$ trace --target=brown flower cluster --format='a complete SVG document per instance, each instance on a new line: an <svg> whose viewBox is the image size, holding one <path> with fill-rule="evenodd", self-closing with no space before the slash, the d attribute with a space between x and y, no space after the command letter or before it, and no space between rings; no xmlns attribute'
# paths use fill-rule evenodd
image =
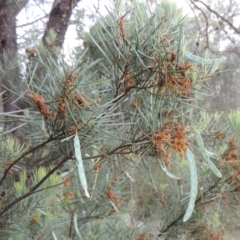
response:
<svg viewBox="0 0 240 240"><path fill-rule="evenodd" d="M167 81L168 85L173 92L178 96L190 96L190 91L192 87L192 83L190 79L187 75L177 74L175 75L171 73L168 73L167 76Z"/></svg>
<svg viewBox="0 0 240 240"><path fill-rule="evenodd" d="M73 92L73 96L77 102L80 106L84 106L85 105L85 101L82 96L81 96L75 92L74 94Z"/></svg>
<svg viewBox="0 0 240 240"><path fill-rule="evenodd" d="M186 75L186 71L194 71L194 69L188 62L184 62L183 64L178 66L178 70L180 70L182 75Z"/></svg>
<svg viewBox="0 0 240 240"><path fill-rule="evenodd" d="M223 139L223 134L219 131L215 133L216 138L219 139Z"/></svg>
<svg viewBox="0 0 240 240"><path fill-rule="evenodd" d="M80 106L84 106L84 101L83 99L74 89L76 85L74 82L74 80L78 77L71 73L68 75L68 79L63 84L63 88L61 93L57 98L57 99L59 103L58 108L58 112L63 115L67 115L67 112L66 103L71 105L72 104L71 101L72 97L75 99Z"/></svg>
<svg viewBox="0 0 240 240"><path fill-rule="evenodd" d="M69 109L75 110L78 106L82 106L83 107L91 104L90 102L85 100L75 89L76 85L75 80L77 77L71 72L70 72L66 79L62 84L62 88L60 93L53 99L51 99L51 102L53 102L57 103L57 108L54 112L49 110L49 106L43 95L41 95L33 93L28 94L28 97L30 97L37 107L42 115L47 119L48 118L52 116L52 119L54 123L53 125L59 130L64 126L65 126L66 118L69 114ZM76 132L80 128L74 124L69 127L69 132Z"/></svg>
<svg viewBox="0 0 240 240"><path fill-rule="evenodd" d="M120 209L120 197L116 195L115 194L112 190L110 190L106 192L107 197L111 200L113 200L116 204L117 209ZM111 215L115 213L116 212L115 208L112 208L109 213L109 215Z"/></svg>
<svg viewBox="0 0 240 240"><path fill-rule="evenodd" d="M124 16L122 17L118 20L118 23L120 31L120 36L124 39L128 38L125 28L125 25L126 23L124 19Z"/></svg>
<svg viewBox="0 0 240 240"><path fill-rule="evenodd" d="M222 240L224 239L225 231L223 228L219 228L215 229L205 223L204 223L197 225L195 223L195 226L192 226L195 230L191 232L189 237L191 237L187 239L192 239L192 236L194 239L209 240Z"/></svg>
<svg viewBox="0 0 240 240"><path fill-rule="evenodd" d="M239 152L237 148L237 143L236 145L235 139L233 136L229 143L229 147L225 153L224 154L226 161L230 166L234 168L234 170L232 173L232 174L231 178L229 182L231 183L235 183L235 184L239 185L240 181L240 165L239 156ZM237 192L239 189L239 187L237 187L236 190Z"/></svg>
<svg viewBox="0 0 240 240"><path fill-rule="evenodd" d="M147 240L146 234L145 233L141 233L143 234L140 234L136 240Z"/></svg>
<svg viewBox="0 0 240 240"><path fill-rule="evenodd" d="M187 146L191 145L186 141L186 135L187 133L184 128L180 123L176 122L173 124L169 124L166 126L153 136L152 141L152 142L155 146L157 151L157 153L165 162L167 168L170 168L170 163L169 159L171 155L171 151L168 149L169 147L179 153L182 158L186 155Z"/></svg>
<svg viewBox="0 0 240 240"><path fill-rule="evenodd" d="M170 60L167 59L167 68L168 70L167 75L167 79L166 81L169 88L178 96L190 96L190 91L192 87L192 83L191 79L187 76L187 71L194 71L194 69L186 62L179 66L175 68L172 63L174 62L177 56L174 52L173 54L172 52ZM158 87L160 91L165 85L165 79L162 78L158 83ZM163 66L161 69L161 73L165 76L166 72L165 68Z"/></svg>
<svg viewBox="0 0 240 240"><path fill-rule="evenodd" d="M31 98L38 108L42 115L44 115L45 118L50 118L48 117L52 116L52 112L50 111L49 110L48 105L47 107L46 101L42 95L34 94L29 94L28 96Z"/></svg>
<svg viewBox="0 0 240 240"><path fill-rule="evenodd" d="M106 194L110 200L112 200L116 202L116 203L120 202L120 197L119 197L116 195L115 195L113 191L110 190L106 192Z"/></svg>
<svg viewBox="0 0 240 240"><path fill-rule="evenodd" d="M171 53L170 62L172 63L176 60L177 56L177 54L175 53Z"/></svg>
<svg viewBox="0 0 240 240"><path fill-rule="evenodd" d="M30 221L30 225L34 225L39 224L42 220L42 215L40 214L33 216L31 220Z"/></svg>
<svg viewBox="0 0 240 240"><path fill-rule="evenodd" d="M126 92L127 95L130 94L131 87L132 89L135 85L135 82L131 74L132 73L126 73L124 76L124 80L123 84L120 85L120 93L122 93Z"/></svg>
<svg viewBox="0 0 240 240"><path fill-rule="evenodd" d="M239 151L238 153L236 142L235 144L235 139L234 137L230 140L229 144L229 148L226 152L226 154L225 152L227 162L232 166L236 168L239 168L240 171L240 166L237 162L239 155Z"/></svg>
<svg viewBox="0 0 240 240"><path fill-rule="evenodd" d="M63 193L63 194L66 199L71 200L75 199L75 194L71 191L67 191L69 192Z"/></svg>

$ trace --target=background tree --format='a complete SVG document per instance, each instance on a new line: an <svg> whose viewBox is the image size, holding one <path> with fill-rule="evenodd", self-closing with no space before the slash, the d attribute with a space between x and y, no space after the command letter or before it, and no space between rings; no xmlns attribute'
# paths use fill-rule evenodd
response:
<svg viewBox="0 0 240 240"><path fill-rule="evenodd" d="M22 9L27 5L29 1L19 1L21 2L2 0L0 4L0 24L1 36L0 53L2 65L2 70L3 77L2 82L5 86L3 95L4 101L4 112L8 112L13 111L18 109L18 107L12 103L15 101L9 101L9 99L13 98L14 87L19 89L20 74L19 67L15 66L17 59L17 53L18 49L17 44L17 39L18 39L16 27L17 27L17 16ZM49 14L48 20L42 39L42 43L45 48L49 49L58 48L62 49L65 36L69 23L72 11L77 2L70 0L68 1L54 1L51 10ZM30 49L26 46L26 51L30 58L36 54L37 49ZM9 73L9 69L12 65L15 71Z"/></svg>
<svg viewBox="0 0 240 240"><path fill-rule="evenodd" d="M214 73L225 58L199 57L188 50L184 42L184 36L186 32L185 18L172 2L164 2L159 5L150 5L145 2L116 1L106 17L97 16L97 21L90 32L83 35L84 46L75 49L73 63L69 64L60 52L66 28L55 23L49 24L56 14L65 24L66 18L62 15L61 8L69 11L65 16L70 17L71 12L62 1L53 3L43 40L33 48L27 50L28 57L24 61L26 68L22 71L23 92L17 87L12 91L4 85L7 91L21 101L24 108L20 116L8 109L1 115L10 117L18 123L17 128L24 128L24 142L20 143L16 134L12 135L13 128L9 127L1 133L1 173L0 177L1 197L1 233L3 239L82 239L175 239L179 238L192 239L223 239L223 231L218 222L217 210L224 200L239 205L239 165L238 161L239 131L239 111L233 112L226 120L223 128L220 114L210 115L201 110L200 101L205 95L205 83ZM11 69L2 67L2 77ZM15 60L15 66L19 68L20 64Z"/></svg>
<svg viewBox="0 0 240 240"><path fill-rule="evenodd" d="M192 20L192 25L189 25L189 32L196 33L196 37L187 39L192 47L192 50L203 56L207 53L216 56L227 56L227 61L224 67L224 71L212 77L211 81L207 82L206 86L210 95L204 99L204 108L206 108L208 112L214 112L218 111L226 113L233 109L238 109L239 105L239 39L239 5L238 1L228 1L224 2L218 1L214 2L198 1L187 1L194 14L194 18ZM229 232L231 236L231 232L235 238L237 233L234 236L234 231L238 232L238 223L239 209L235 204L231 204L222 209L222 216L221 218ZM231 238L230 236L226 236L226 238Z"/></svg>
<svg viewBox="0 0 240 240"><path fill-rule="evenodd" d="M230 109L237 109L239 106L239 66L238 64L240 55L239 54L239 19L240 9L238 1L213 1L215 2L193 1L190 0L185 2L187 2L192 10L194 17L191 24L188 26L189 32L196 34L194 38L189 36L188 41L189 41L193 51L204 57L206 53L217 57L224 56L228 59L224 67L224 71L214 76L207 86L212 96L205 99L205 106L210 112L219 111L229 112Z"/></svg>

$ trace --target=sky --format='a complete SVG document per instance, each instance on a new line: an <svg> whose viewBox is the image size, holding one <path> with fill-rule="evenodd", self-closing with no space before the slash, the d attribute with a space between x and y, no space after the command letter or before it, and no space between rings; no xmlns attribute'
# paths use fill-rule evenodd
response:
<svg viewBox="0 0 240 240"><path fill-rule="evenodd" d="M29 0L29 6L27 9L23 9L18 16L17 20L18 20L17 26L19 26L17 29L19 36L24 36L19 38L19 43L24 42L29 38L33 39L36 34L36 29L44 29L44 22L48 19L44 17L50 12L53 0L49 1L42 1L46 4L41 3L41 4L36 3L39 1ZM76 9L81 9L86 8L86 15L92 14L96 14L96 7L101 14L102 15L106 15L108 12L106 8L111 6L112 0L81 0L77 5ZM74 46L77 46L83 42L78 39L76 33L74 25L69 25L67 33L65 38L64 51L69 57L71 51ZM176 0L177 6L185 8L184 15L189 11L190 12L189 8L186 3L186 0ZM85 18L84 21L86 25L85 28L86 31L91 27L92 23L88 18ZM22 34L24 30L27 30L25 35ZM35 23L33 25L27 24L33 22ZM41 35L37 37L41 40ZM35 21L36 19L40 19L40 21ZM36 42L39 40L37 38ZM31 48L32 46L28 46Z"/></svg>
<svg viewBox="0 0 240 240"><path fill-rule="evenodd" d="M103 14L106 14L107 12L107 11L105 7L110 5L112 1L110 0L81 0L81 2L77 4L81 7L84 6L88 6L89 9L93 11L95 10L95 7L93 6L97 6L99 7L99 11ZM186 0L175 0L176 4L179 6L177 7L182 7L187 11L185 12L189 11L189 8L186 2ZM159 2L161 2L161 0L156 0Z"/></svg>
<svg viewBox="0 0 240 240"><path fill-rule="evenodd" d="M77 8L78 7L80 9L85 8L86 10L86 14L91 14L91 13L95 14L96 12L96 7L101 14L102 15L106 15L108 14L107 7L110 7L113 1L109 0L81 0L78 4ZM190 9L186 2L186 0L174 0L179 8L183 8L184 11L183 12L184 15L189 13L190 11ZM85 19L86 25L88 26L84 29L87 30L90 26L91 28L92 22L87 19ZM73 34L70 34L74 32L71 26L70 25L68 32L69 33L68 36L72 35ZM71 44L75 44L75 42L79 42L76 40L72 39L71 42ZM161 0L156 0L157 2L161 2ZM131 0L127 0L129 1Z"/></svg>

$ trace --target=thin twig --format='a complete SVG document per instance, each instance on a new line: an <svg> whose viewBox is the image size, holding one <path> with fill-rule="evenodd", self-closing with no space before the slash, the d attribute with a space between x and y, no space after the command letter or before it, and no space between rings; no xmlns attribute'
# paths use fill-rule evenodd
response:
<svg viewBox="0 0 240 240"><path fill-rule="evenodd" d="M33 24L49 16L49 14L46 14L46 15L31 22L25 23L27 24L17 25L16 28L18 28L25 27Z"/></svg>
<svg viewBox="0 0 240 240"><path fill-rule="evenodd" d="M209 11L213 13L224 22L230 26L234 31L240 35L240 32L235 26L222 16L211 8L206 4L203 2L199 0L195 0L195 2L199 2L205 6Z"/></svg>

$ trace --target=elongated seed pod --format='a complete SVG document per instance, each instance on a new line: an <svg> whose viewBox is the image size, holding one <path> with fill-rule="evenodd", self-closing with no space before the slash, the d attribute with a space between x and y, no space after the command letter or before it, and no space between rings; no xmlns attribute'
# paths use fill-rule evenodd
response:
<svg viewBox="0 0 240 240"><path fill-rule="evenodd" d="M190 177L190 196L188 205L187 209L183 218L183 222L185 222L189 220L192 215L194 208L197 195L198 186L197 173L196 165L195 163L194 156L190 149L187 148L186 154L188 161L189 165Z"/></svg>
<svg viewBox="0 0 240 240"><path fill-rule="evenodd" d="M225 57L213 59L205 59L198 56L194 55L191 53L186 51L185 53L185 57L186 57L194 62L199 63L197 64L212 65L215 63L220 64L220 63L224 63L225 62L227 58Z"/></svg>
<svg viewBox="0 0 240 240"><path fill-rule="evenodd" d="M77 160L78 173L79 173L80 182L84 190L85 194L88 198L90 197L87 188L87 182L84 169L82 158L80 142L77 132L74 138L74 144L75 156Z"/></svg>

